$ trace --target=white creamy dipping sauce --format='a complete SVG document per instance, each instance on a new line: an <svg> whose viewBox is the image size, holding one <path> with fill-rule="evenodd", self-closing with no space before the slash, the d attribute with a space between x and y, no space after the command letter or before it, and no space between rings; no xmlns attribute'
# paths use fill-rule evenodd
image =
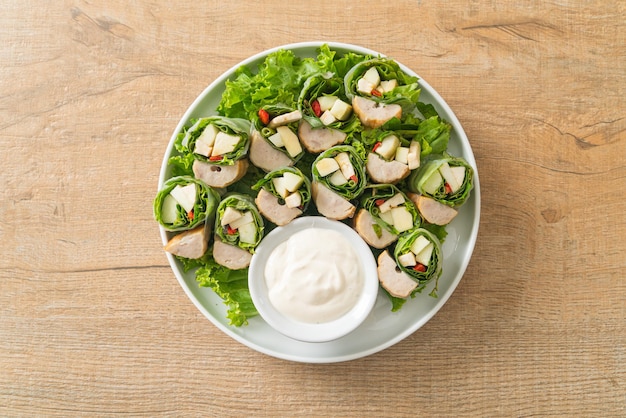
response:
<svg viewBox="0 0 626 418"><path fill-rule="evenodd" d="M324 323L337 319L350 310L357 302L362 292L363 280L359 258L349 241L336 231L322 228L309 228L293 234L290 238L276 247L269 256L264 271L270 301L276 310L291 319L307 323Z"/></svg>

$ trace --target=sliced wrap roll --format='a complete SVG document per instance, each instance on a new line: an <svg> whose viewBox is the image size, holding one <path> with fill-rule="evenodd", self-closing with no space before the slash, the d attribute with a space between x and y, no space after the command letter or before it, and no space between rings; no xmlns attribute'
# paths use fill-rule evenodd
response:
<svg viewBox="0 0 626 418"><path fill-rule="evenodd" d="M154 217L162 227L169 231L180 231L189 230L206 223L211 226L215 215L216 209L220 201L220 196L215 190L200 180L190 176L179 176L168 179L156 196L153 205Z"/></svg>
<svg viewBox="0 0 626 418"><path fill-rule="evenodd" d="M312 179L322 184L335 193L347 200L351 200L360 196L367 184L367 180L365 170L365 164L357 152L352 146L346 145L338 145L327 150L319 154L313 163L312 168ZM334 160L336 164L336 168L332 167L327 170L324 169L323 164L331 162L327 160ZM339 156L347 156L347 160L350 164L343 164L339 160L345 159Z"/></svg>
<svg viewBox="0 0 626 418"><path fill-rule="evenodd" d="M369 212L379 226L396 235L420 226L421 224L421 218L415 206L407 196L395 186L391 184L373 184L366 187L361 200L361 207Z"/></svg>
<svg viewBox="0 0 626 418"><path fill-rule="evenodd" d="M238 247L250 253L254 253L254 249L260 242L263 237L264 231L264 222L258 210L251 197L241 194L234 193L223 197L217 208L215 224L215 233L223 243Z"/></svg>
<svg viewBox="0 0 626 418"><path fill-rule="evenodd" d="M416 291L421 291L432 279L438 279L442 271L443 255L440 241L434 234L423 228L418 228L401 235L399 238L394 251L394 258L399 268L415 281L419 282Z"/></svg>
<svg viewBox="0 0 626 418"><path fill-rule="evenodd" d="M332 73L323 73L311 76L305 80L298 101L298 108L302 113L303 119L309 123L313 129L325 127L332 128L343 132L347 135L351 134L361 127L358 119L354 114L348 99L345 95L345 91L342 78L337 77ZM323 117L324 112L328 112L334 116L330 122Z"/></svg>
<svg viewBox="0 0 626 418"><path fill-rule="evenodd" d="M301 146L297 137L298 128L302 115L300 111L285 105L277 104L275 105L265 105L259 110L253 119L253 125L256 130L267 143L272 148L284 154L293 162L297 162L304 154L304 150ZM294 135L289 135L289 130ZM289 139L284 137L289 136Z"/></svg>
<svg viewBox="0 0 626 418"><path fill-rule="evenodd" d="M311 185L310 181L298 168L292 167L283 167L267 174L252 187L253 190L259 190L255 203L262 215L270 221L278 225L284 225L302 214L307 208L311 199Z"/></svg>
<svg viewBox="0 0 626 418"><path fill-rule="evenodd" d="M425 164L411 174L408 179L408 188L413 192L421 194L452 207L457 207L462 205L468 198L473 187L473 169L466 160L460 157L454 157L447 155L430 156Z"/></svg>
<svg viewBox="0 0 626 418"><path fill-rule="evenodd" d="M251 124L248 120L237 118L229 118L221 116L211 116L193 120L193 125L179 134L175 143L176 149L183 154L192 154L194 159L212 164L224 166L230 166L247 155L250 142Z"/></svg>
<svg viewBox="0 0 626 418"><path fill-rule="evenodd" d="M404 72L393 59L379 57L361 62L352 67L346 74L344 78L345 94L348 99L352 101L357 96L364 97L380 104L396 104L401 106L404 112L409 112L414 109L419 99L420 89L417 77L411 76ZM371 68L375 69L377 74L367 73ZM370 84L360 81L364 77ZM369 92L363 91L366 84L368 88ZM375 81L377 76L378 82Z"/></svg>

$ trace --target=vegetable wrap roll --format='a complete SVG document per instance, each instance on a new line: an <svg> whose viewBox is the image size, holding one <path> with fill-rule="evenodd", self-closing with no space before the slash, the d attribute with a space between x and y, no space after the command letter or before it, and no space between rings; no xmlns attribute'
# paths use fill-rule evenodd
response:
<svg viewBox="0 0 626 418"><path fill-rule="evenodd" d="M344 78L345 95L351 101L354 111L364 126L371 128L376 128L395 118L401 119L403 114L408 114L415 108L419 99L420 91L417 77L407 75L395 61L385 58L374 58L355 65L347 73Z"/></svg>
<svg viewBox="0 0 626 418"><path fill-rule="evenodd" d="M302 214L307 208L311 199L311 186L310 181L298 168L290 167L286 167L272 171L252 187L253 190L259 190L255 202L260 212L265 218L279 226L286 225L294 219Z"/></svg>
<svg viewBox="0 0 626 418"><path fill-rule="evenodd" d="M359 63L352 67L347 73L344 78L345 95L350 100L357 96L365 97L382 104L398 104L407 112L413 110L419 100L420 90L417 77L411 76L404 72L396 62L387 58L374 58Z"/></svg>
<svg viewBox="0 0 626 418"><path fill-rule="evenodd" d="M312 75L305 81L298 100L298 108L302 115L303 119L300 124L299 135L303 144L308 151L314 153L319 153L333 146L343 143L355 133L361 130L360 120L353 113L352 106L346 97L342 79L334 76L330 73Z"/></svg>
<svg viewBox="0 0 626 418"><path fill-rule="evenodd" d="M312 166L312 179L328 187L331 191L348 200L351 200L360 196L367 184L364 162L353 147L348 145L340 145L331 148L318 155Z"/></svg>
<svg viewBox="0 0 626 418"><path fill-rule="evenodd" d="M190 176L179 176L168 179L156 196L153 205L154 217L162 227L169 231L180 231L189 230L206 223L211 226L214 218L216 209L220 201L220 196L215 190L201 181Z"/></svg>
<svg viewBox="0 0 626 418"><path fill-rule="evenodd" d="M408 186L411 191L426 196L451 207L457 207L462 205L468 198L473 187L473 169L463 158L446 155L433 156L417 170L412 173L408 179Z"/></svg>
<svg viewBox="0 0 626 418"><path fill-rule="evenodd" d="M395 235L405 232L421 225L421 219L416 207L410 199L401 191L396 186L389 184L367 185L361 200L361 207L370 213L378 225Z"/></svg>
<svg viewBox="0 0 626 418"><path fill-rule="evenodd" d="M297 134L299 122L302 118L301 111L282 105L267 105L260 108L253 120L253 124L255 129L260 135L269 147L278 152L282 153L285 156L276 156L276 152L271 152L269 158L282 162L286 159L294 162L298 161L304 154L304 150L301 145ZM254 161L260 162L261 168L272 162L270 161L263 163L263 152L268 153L260 147L253 145L250 151L250 158ZM282 163L283 166L288 164Z"/></svg>
<svg viewBox="0 0 626 418"><path fill-rule="evenodd" d="M217 208L215 227L215 233L222 243L235 246L252 254L255 248L262 239L264 231L264 221L260 214L251 197L241 194L230 194L223 198Z"/></svg>
<svg viewBox="0 0 626 418"><path fill-rule="evenodd" d="M438 279L442 270L443 255L440 241L434 234L423 228L418 228L400 236L396 245L394 252L394 258L400 270L418 282L417 290L420 291L433 279Z"/></svg>
<svg viewBox="0 0 626 418"><path fill-rule="evenodd" d="M250 141L249 136L251 132L251 124L248 120L236 118L230 118L219 116L212 116L195 120L192 126L179 134L175 143L177 150L184 154L192 154L194 159L216 165L225 166L232 166L247 155Z"/></svg>

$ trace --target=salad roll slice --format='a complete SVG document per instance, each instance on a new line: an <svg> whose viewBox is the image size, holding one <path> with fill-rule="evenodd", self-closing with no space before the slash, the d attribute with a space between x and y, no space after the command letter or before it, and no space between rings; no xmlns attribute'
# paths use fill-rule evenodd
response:
<svg viewBox="0 0 626 418"><path fill-rule="evenodd" d="M356 208L350 201L360 196L366 185L367 181L363 162L353 147L346 145L340 145L331 148L317 156L312 166L312 187L313 199L319 212L323 215L333 219L343 219L354 216Z"/></svg>
<svg viewBox="0 0 626 418"><path fill-rule="evenodd" d="M154 217L161 226L168 231L180 231L189 230L206 223L211 225L214 218L216 209L220 201L220 196L215 190L200 180L190 176L179 176L168 179L156 196L153 205Z"/></svg>
<svg viewBox="0 0 626 418"><path fill-rule="evenodd" d="M247 155L249 147L249 136L251 132L251 124L248 120L236 118L229 118L221 116L212 116L195 120L194 124L178 136L175 144L178 151L184 154L192 154L194 159L212 164L223 166L230 166Z"/></svg>
<svg viewBox="0 0 626 418"><path fill-rule="evenodd" d="M271 171L279 167L292 165L305 154L298 135L298 126L302 116L301 111L282 105L267 105L260 108L253 119L254 131L252 139L254 144L250 151L250 158L256 166L266 171ZM258 140L263 138L263 143Z"/></svg>
<svg viewBox="0 0 626 418"><path fill-rule="evenodd" d="M370 178L373 182L395 184L409 176L411 171L419 167L421 163L421 147L420 142L412 138L409 133L409 138L404 136L402 131L396 132L377 129L368 132L368 136L367 141L373 144L372 148L367 157L366 170Z"/></svg>
<svg viewBox="0 0 626 418"><path fill-rule="evenodd" d="M417 228L400 236L396 245L394 252L394 258L398 267L405 273L414 280L418 282L417 290L420 291L433 279L437 279L441 275L441 271L443 259L441 244L438 238L431 232L423 228Z"/></svg>
<svg viewBox="0 0 626 418"><path fill-rule="evenodd" d="M260 212L265 218L279 226L286 225L305 211L308 206L311 199L311 187L310 180L297 168L289 167L285 167L269 173L252 187L253 190L259 190L255 202Z"/></svg>
<svg viewBox="0 0 626 418"><path fill-rule="evenodd" d="M473 187L473 169L463 158L445 155L433 157L418 170L414 171L408 178L408 186L411 191L431 198L440 203L453 207L461 206L468 198Z"/></svg>
<svg viewBox="0 0 626 418"><path fill-rule="evenodd" d="M355 223L355 228L368 244L376 248L382 249L394 242L399 234L420 226L421 220L416 207L408 197L395 186L390 184L383 184L379 185L371 185L366 188L361 199L361 207ZM364 216L363 211L367 212L369 216ZM383 235L384 230L388 233Z"/></svg>
<svg viewBox="0 0 626 418"><path fill-rule="evenodd" d="M366 127L375 128L394 118L400 119L403 113L409 113L415 108L419 99L420 91L417 77L411 76L404 72L396 62L390 59L381 57L369 59L354 65L346 74L344 78L345 93L347 98L351 101L355 112Z"/></svg>
<svg viewBox="0 0 626 418"><path fill-rule="evenodd" d="M215 227L216 242L218 238L221 243L235 247L253 254L256 247L260 242L263 236L264 230L264 221L250 196L234 193L224 197L217 208ZM215 261L219 263L226 262L226 258L221 258L217 257ZM221 264L231 269L230 265Z"/></svg>
<svg viewBox="0 0 626 418"><path fill-rule="evenodd" d="M342 78L335 77L333 73L325 73L311 76L305 81L298 100L298 107L303 119L300 124L299 133L302 143L310 153L319 153L331 147L345 142L347 138L360 129L360 124L358 119L354 114L352 107L345 95Z"/></svg>

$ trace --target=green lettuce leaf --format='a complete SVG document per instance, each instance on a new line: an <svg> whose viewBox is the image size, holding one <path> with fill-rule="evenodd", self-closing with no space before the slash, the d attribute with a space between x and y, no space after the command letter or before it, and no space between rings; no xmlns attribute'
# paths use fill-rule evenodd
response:
<svg viewBox="0 0 626 418"><path fill-rule="evenodd" d="M248 286L248 269L234 270L230 270L218 264L211 258L205 260L203 264L196 272L196 280L201 287L207 287L212 289L224 302L228 306L227 315L231 325L239 327L248 323L248 319L257 315L258 313L252 301Z"/></svg>

